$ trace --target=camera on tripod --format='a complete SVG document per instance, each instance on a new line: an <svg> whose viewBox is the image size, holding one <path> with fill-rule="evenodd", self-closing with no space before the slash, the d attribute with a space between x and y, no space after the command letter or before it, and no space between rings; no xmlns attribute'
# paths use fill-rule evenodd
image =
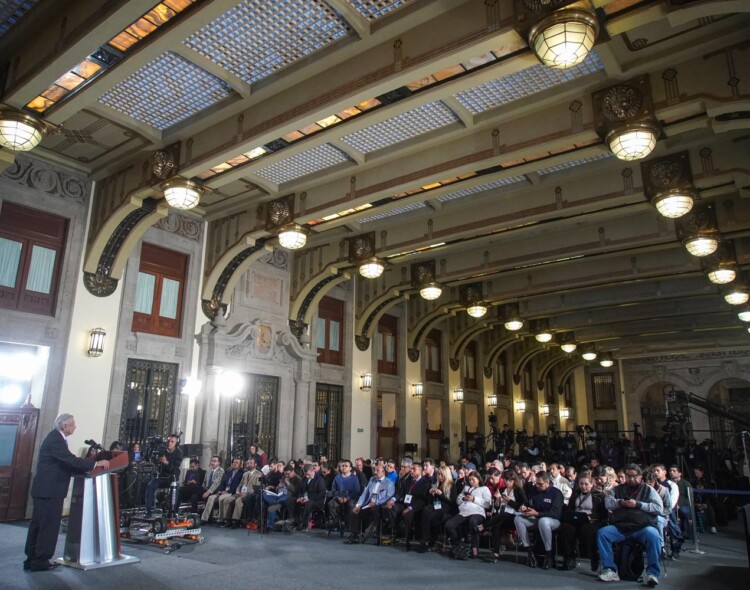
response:
<svg viewBox="0 0 750 590"><path fill-rule="evenodd" d="M154 463L158 463L161 456L167 455L167 450L168 436L155 435L147 438L146 445L146 451L144 454L148 461Z"/></svg>
<svg viewBox="0 0 750 590"><path fill-rule="evenodd" d="M524 446L526 445L528 440L528 436L526 431L527 430L523 429L521 430L517 430L516 433L516 441L519 445L520 446Z"/></svg>

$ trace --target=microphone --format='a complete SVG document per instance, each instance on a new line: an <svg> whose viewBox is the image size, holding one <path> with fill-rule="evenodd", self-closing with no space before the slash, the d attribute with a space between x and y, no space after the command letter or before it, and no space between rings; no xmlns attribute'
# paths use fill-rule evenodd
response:
<svg viewBox="0 0 750 590"><path fill-rule="evenodd" d="M101 446L92 439L87 439L89 440L84 440L84 444L88 445L98 450L103 450Z"/></svg>

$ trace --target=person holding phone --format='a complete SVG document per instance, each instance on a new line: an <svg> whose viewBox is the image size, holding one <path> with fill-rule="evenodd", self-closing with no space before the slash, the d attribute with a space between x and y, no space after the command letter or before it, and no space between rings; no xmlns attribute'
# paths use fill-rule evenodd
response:
<svg viewBox="0 0 750 590"><path fill-rule="evenodd" d="M459 539L459 530L462 525L468 524L471 537L472 558L476 558L478 553L479 541L478 525L483 525L486 519L486 512L492 506L492 497L488 488L481 483L481 477L477 471L471 470L466 477L467 484L457 497L458 513L445 523L446 533L452 545L456 545Z"/></svg>
<svg viewBox="0 0 750 590"><path fill-rule="evenodd" d="M514 523L523 547L527 552L527 564L531 567L536 567L536 559L529 537L529 530L536 528L539 532L545 548L545 558L541 569L548 569L554 565L554 556L552 552L552 534L560 525L564 501L562 493L556 488L551 485L551 475L545 471L539 471L535 477L535 492L531 493L527 505L521 508L520 513L514 517Z"/></svg>

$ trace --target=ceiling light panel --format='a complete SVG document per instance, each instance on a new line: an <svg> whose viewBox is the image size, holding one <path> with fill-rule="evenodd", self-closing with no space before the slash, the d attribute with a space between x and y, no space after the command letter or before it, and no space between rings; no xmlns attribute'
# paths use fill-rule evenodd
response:
<svg viewBox="0 0 750 590"><path fill-rule="evenodd" d="M350 34L350 27L323 0L244 0L184 40L184 44L246 82L252 84L322 49L328 45Z"/></svg>
<svg viewBox="0 0 750 590"><path fill-rule="evenodd" d="M348 161L348 157L341 151L329 144L324 144L315 148L295 155L254 171L256 174L276 184L281 184L325 169Z"/></svg>
<svg viewBox="0 0 750 590"><path fill-rule="evenodd" d="M541 169L537 171L537 174L541 176L573 168L597 161L612 157L612 152L602 152L602 153L567 162L564 162L557 165Z"/></svg>
<svg viewBox="0 0 750 590"><path fill-rule="evenodd" d="M371 215L359 220L362 224L371 222L382 219L425 208L426 206L424 202L419 202Z"/></svg>
<svg viewBox="0 0 750 590"><path fill-rule="evenodd" d="M99 98L100 103L159 130L165 130L179 122L207 109L232 96L234 92L229 85L173 52L169 50L139 69Z"/></svg>
<svg viewBox="0 0 750 590"><path fill-rule="evenodd" d="M6 0L0 2L0 38L13 26L32 8L37 4L39 0Z"/></svg>
<svg viewBox="0 0 750 590"><path fill-rule="evenodd" d="M457 199L496 188L507 186L520 182L526 182L527 180L526 176L515 176L510 178L500 179L495 181L470 188L466 188L455 192L440 196L436 199L440 202L444 202Z"/></svg>
<svg viewBox="0 0 750 590"><path fill-rule="evenodd" d="M457 116L439 100L424 105L343 137L342 141L365 154L382 149L445 126L449 125L458 121Z"/></svg>
<svg viewBox="0 0 750 590"><path fill-rule="evenodd" d="M582 63L567 69L550 68L542 63L459 93L455 97L462 105L474 114L481 113L549 89L604 69L602 62L595 51L591 51Z"/></svg>
<svg viewBox="0 0 750 590"><path fill-rule="evenodd" d="M364 17L370 21L374 21L390 12L402 7L414 1L415 0L347 0L350 5L354 8Z"/></svg>

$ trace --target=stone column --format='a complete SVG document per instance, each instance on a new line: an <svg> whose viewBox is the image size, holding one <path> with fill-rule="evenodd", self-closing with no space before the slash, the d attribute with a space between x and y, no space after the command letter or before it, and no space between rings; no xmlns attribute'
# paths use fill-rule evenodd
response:
<svg viewBox="0 0 750 590"><path fill-rule="evenodd" d="M214 366L210 366L205 368L205 373L206 381L203 392L204 400L202 417L200 429L200 442L203 446L202 459L202 465L209 465L211 455L218 453L218 428L220 404L220 393L217 386L217 379L221 372L221 368Z"/></svg>
<svg viewBox="0 0 750 590"><path fill-rule="evenodd" d="M310 392L310 380L295 379L294 419L293 423L292 444L292 458L306 457L306 447L308 443L308 399Z"/></svg>

